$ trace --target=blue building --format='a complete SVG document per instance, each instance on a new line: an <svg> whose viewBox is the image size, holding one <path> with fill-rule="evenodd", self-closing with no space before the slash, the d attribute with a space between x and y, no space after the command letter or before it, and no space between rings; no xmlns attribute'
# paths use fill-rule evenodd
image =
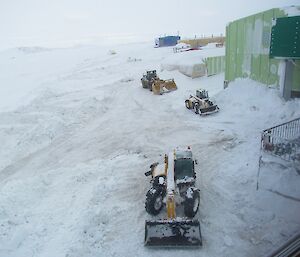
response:
<svg viewBox="0 0 300 257"><path fill-rule="evenodd" d="M174 46L176 45L178 40L180 40L180 36L166 36L164 37L160 37L155 39L155 47L161 47L170 46Z"/></svg>

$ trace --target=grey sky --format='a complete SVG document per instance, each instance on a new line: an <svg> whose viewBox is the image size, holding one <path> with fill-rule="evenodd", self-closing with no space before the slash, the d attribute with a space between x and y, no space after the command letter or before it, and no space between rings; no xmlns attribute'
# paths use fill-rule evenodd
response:
<svg viewBox="0 0 300 257"><path fill-rule="evenodd" d="M178 30L181 36L186 37L224 33L226 24L230 21L275 7L282 7L292 5L300 5L300 0L256 0L246 1L230 0L226 1L210 0L205 1L197 0L155 0L149 1L137 0L38 0L0 0L0 48L12 47L26 45L59 46L79 44L104 42L108 43L119 41L124 42L133 41L150 40L156 36L167 34L176 34Z"/></svg>

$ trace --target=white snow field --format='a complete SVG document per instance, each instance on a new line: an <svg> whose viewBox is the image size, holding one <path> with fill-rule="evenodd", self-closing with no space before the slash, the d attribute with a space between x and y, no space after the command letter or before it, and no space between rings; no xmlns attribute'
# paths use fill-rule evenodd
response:
<svg viewBox="0 0 300 257"><path fill-rule="evenodd" d="M160 71L160 65L166 58L181 57L184 53L174 54L171 48L153 48L149 42L116 46L112 48L91 46L64 49L26 48L12 49L0 52L0 207L0 257L38 257L157 256L266 256L300 230L300 177L293 168L283 163L270 162L265 164L259 175L259 189L257 190L258 161L260 154L260 132L264 129L300 116L300 99L286 102L279 97L279 92L249 80L237 80L224 90L223 86L224 74L194 79L185 76L177 71ZM144 209L145 195L150 186L149 179L144 175L151 163L162 160L164 154L176 147L191 146L198 163L196 167L198 187L202 190L200 209L196 217L200 220L204 247L195 249L150 249L143 246L145 219L151 219ZM220 112L210 116L200 117L184 107L184 100L198 88L208 89L220 108ZM157 69L159 77L175 79L179 90L158 97L142 87L139 79L147 69Z"/></svg>

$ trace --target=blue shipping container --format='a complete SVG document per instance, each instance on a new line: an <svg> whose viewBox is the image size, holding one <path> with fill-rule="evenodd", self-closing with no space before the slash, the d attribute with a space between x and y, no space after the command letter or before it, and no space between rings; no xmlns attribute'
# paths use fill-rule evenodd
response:
<svg viewBox="0 0 300 257"><path fill-rule="evenodd" d="M180 40L180 36L168 36L164 37L161 37L157 39L155 39L155 46L158 47L170 46L174 46L176 45L178 40Z"/></svg>

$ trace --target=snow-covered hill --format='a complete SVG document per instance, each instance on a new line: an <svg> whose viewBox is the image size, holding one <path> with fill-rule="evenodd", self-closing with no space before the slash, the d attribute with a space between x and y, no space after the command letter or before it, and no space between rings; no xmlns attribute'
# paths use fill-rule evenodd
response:
<svg viewBox="0 0 300 257"><path fill-rule="evenodd" d="M128 44L113 48L83 47L65 49L21 48L8 50L0 53L0 138L2 146L0 150L0 257L31 256L68 257L91 256L181 256L186 253L190 256L263 256L279 246L300 229L300 201L285 198L268 190L275 184L278 192L278 179L268 175L266 171L283 172L285 193L292 193L295 199L300 199L300 187L288 190L288 183L300 183L299 175L290 166L282 169L270 164L261 176L260 189L256 191L258 163L260 152L260 133L263 129L300 116L300 100L285 102L278 96L278 91L248 80L238 80L223 90L223 74L207 78L192 79L177 72L160 71L160 65L164 60L173 58L172 48L152 48L151 44ZM201 206L196 218L200 220L204 246L199 249L148 249L143 246L145 219L151 219L144 209L145 194L149 188L149 180L143 175L151 163L162 160L162 154L171 151L175 146L192 146L194 157L198 160L197 173L197 182L201 192ZM220 107L220 113L205 117L198 116L184 107L184 100L198 88L206 88ZM160 77L175 79L179 90L157 97L141 87L140 78L147 69L157 69Z"/></svg>

